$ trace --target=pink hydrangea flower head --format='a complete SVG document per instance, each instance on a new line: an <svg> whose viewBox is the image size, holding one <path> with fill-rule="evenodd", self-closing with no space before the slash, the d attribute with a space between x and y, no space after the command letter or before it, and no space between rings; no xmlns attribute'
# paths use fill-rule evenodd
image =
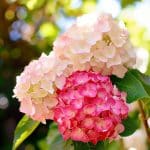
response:
<svg viewBox="0 0 150 150"><path fill-rule="evenodd" d="M129 36L127 30L123 25L119 24L113 19L111 15L107 14L101 14L101 15L94 13L90 13L92 14L87 14L77 18L77 20L67 31L57 38L54 44L54 50L57 56L61 58L65 58L72 63L73 70L74 72L80 70L80 71L87 70L87 71L91 69L95 71L101 72L102 75L109 75L113 74L119 77L123 77L126 72L128 67L132 68L136 63L135 59L136 57L135 52L129 40Z"/></svg>
<svg viewBox="0 0 150 150"><path fill-rule="evenodd" d="M110 77L106 76L102 76L100 73L96 73L92 71L79 71L75 72L67 78L66 77L66 82L64 86L61 90L57 90L58 105L54 108L54 119L58 124L59 130L65 140L70 139L77 141L87 142L91 142L95 144L99 141L109 139L111 140L117 138L119 134L124 130L124 126L121 124L122 120L126 118L128 114L129 109L126 103L126 93L120 91L111 83Z"/></svg>
<svg viewBox="0 0 150 150"><path fill-rule="evenodd" d="M48 55L42 54L40 58L37 60L32 61L29 65L25 67L24 71L22 72L20 76L17 76L17 83L14 89L14 96L19 99L20 103L21 103L20 107L20 111L26 114L32 118L32 119L40 121L44 123L46 119L53 119L53 108L57 105L58 101L56 98L56 88L61 88L65 82L65 77L63 76L63 72L66 67L68 63L62 60L61 61L57 59L54 52L53 52Z"/></svg>

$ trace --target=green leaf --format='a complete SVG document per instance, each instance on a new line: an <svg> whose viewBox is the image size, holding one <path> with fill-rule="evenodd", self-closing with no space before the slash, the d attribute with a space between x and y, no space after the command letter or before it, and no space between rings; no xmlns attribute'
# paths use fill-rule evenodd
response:
<svg viewBox="0 0 150 150"><path fill-rule="evenodd" d="M118 141L114 141L110 142L107 146L107 149L105 150L121 150L122 148L122 146L119 140Z"/></svg>
<svg viewBox="0 0 150 150"><path fill-rule="evenodd" d="M49 144L50 148L48 149L53 150L54 146L55 148L55 150L63 150L63 143L64 145L63 141L64 142L61 136L59 135L57 135L54 140L53 139L50 145Z"/></svg>
<svg viewBox="0 0 150 150"><path fill-rule="evenodd" d="M133 71L128 71L125 76L124 78L118 78L114 76L111 77L113 83L121 90L127 92L127 102L130 103L131 103L137 100L145 98L150 98L150 97L142 84L134 75L132 72Z"/></svg>
<svg viewBox="0 0 150 150"><path fill-rule="evenodd" d="M92 149L89 143L85 143L76 141L72 142L74 143L74 150L91 150Z"/></svg>
<svg viewBox="0 0 150 150"><path fill-rule="evenodd" d="M99 142L95 145L91 143L86 143L74 141L73 144L74 142L74 147L75 149L73 150L108 150L108 144L109 146L108 141Z"/></svg>
<svg viewBox="0 0 150 150"><path fill-rule="evenodd" d="M108 145L109 145L108 141L104 141L102 142L98 142L96 146L95 145L95 150L108 150Z"/></svg>
<svg viewBox="0 0 150 150"><path fill-rule="evenodd" d="M30 135L31 135L32 132L37 128L40 123L40 122L35 121L31 119L27 116L26 115L24 116L23 117L18 124L15 130L14 138L13 143L13 150L16 150L19 145Z"/></svg>
<svg viewBox="0 0 150 150"><path fill-rule="evenodd" d="M147 93L150 95L150 76L148 76L144 74L143 74L137 70L131 70L132 73L142 84Z"/></svg>
<svg viewBox="0 0 150 150"><path fill-rule="evenodd" d="M47 139L48 149L51 150L54 148L52 147L56 145L55 150L61 150L62 146L62 142L63 142L61 138L58 137L60 137L60 133L58 132L58 128L56 123L52 123L51 125L50 123L49 133L48 131Z"/></svg>
<svg viewBox="0 0 150 150"><path fill-rule="evenodd" d="M55 147L55 150L74 150L73 143L71 140L65 141L63 139L58 130L57 124L53 122L54 123L50 124L49 133L48 131L47 140L48 150L53 150Z"/></svg>
<svg viewBox="0 0 150 150"><path fill-rule="evenodd" d="M119 135L124 136L128 136L132 134L140 127L139 112L135 111L136 112L133 112L129 115L127 119L122 122L125 128L124 132L123 132Z"/></svg>
<svg viewBox="0 0 150 150"><path fill-rule="evenodd" d="M48 145L45 137L37 141L37 143L38 149L43 150L48 150Z"/></svg>

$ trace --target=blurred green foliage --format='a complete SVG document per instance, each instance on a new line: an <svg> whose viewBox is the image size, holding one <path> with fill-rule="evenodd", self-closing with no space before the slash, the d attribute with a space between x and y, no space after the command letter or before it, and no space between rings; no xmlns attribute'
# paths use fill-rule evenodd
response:
<svg viewBox="0 0 150 150"><path fill-rule="evenodd" d="M137 2L143 1L141 0L121 0L121 4L122 8L124 8L128 6L128 5L132 5L136 3Z"/></svg>
<svg viewBox="0 0 150 150"><path fill-rule="evenodd" d="M31 60L39 57L42 52L49 53L52 49L52 44L56 37L66 29L74 20L78 16L95 10L98 4L102 0L1 0L0 3L0 99L3 97L7 103L7 105L2 107L0 103L0 118L1 122L0 127L1 131L0 136L0 149L9 150L12 146L12 141L14 133L15 128L17 123L22 116L19 112L19 105L17 101L12 98L13 93L12 90L15 84L15 78L19 73L23 71L24 66L28 64ZM128 28L130 33L131 39L134 45L139 47L143 47L150 50L150 34L146 28L140 25L133 19L125 16L125 14L122 14L121 17L125 22ZM21 145L20 149L31 150L42 150L45 145L44 140L46 138L48 129L48 125L44 126L40 125L34 134ZM141 0L118 0L122 13L129 6L134 9L136 2ZM114 141L110 147L111 150L115 149L119 149L119 144Z"/></svg>

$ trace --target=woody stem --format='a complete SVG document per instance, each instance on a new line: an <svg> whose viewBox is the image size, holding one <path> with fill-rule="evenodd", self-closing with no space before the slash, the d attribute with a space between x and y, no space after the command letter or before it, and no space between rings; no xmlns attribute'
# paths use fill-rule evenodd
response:
<svg viewBox="0 0 150 150"><path fill-rule="evenodd" d="M138 102L138 103L141 115L141 119L142 121L147 135L148 141L150 144L150 132L148 124L146 115L144 110L143 105L140 99Z"/></svg>

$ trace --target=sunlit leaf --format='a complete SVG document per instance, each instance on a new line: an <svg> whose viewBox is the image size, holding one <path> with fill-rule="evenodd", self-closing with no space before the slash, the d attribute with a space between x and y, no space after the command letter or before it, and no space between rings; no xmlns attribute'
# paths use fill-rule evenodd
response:
<svg viewBox="0 0 150 150"><path fill-rule="evenodd" d="M13 150L16 150L19 145L30 135L31 135L32 132L37 128L40 123L40 122L35 121L31 119L27 116L24 116L20 121L17 126L15 130L14 138L13 143Z"/></svg>

